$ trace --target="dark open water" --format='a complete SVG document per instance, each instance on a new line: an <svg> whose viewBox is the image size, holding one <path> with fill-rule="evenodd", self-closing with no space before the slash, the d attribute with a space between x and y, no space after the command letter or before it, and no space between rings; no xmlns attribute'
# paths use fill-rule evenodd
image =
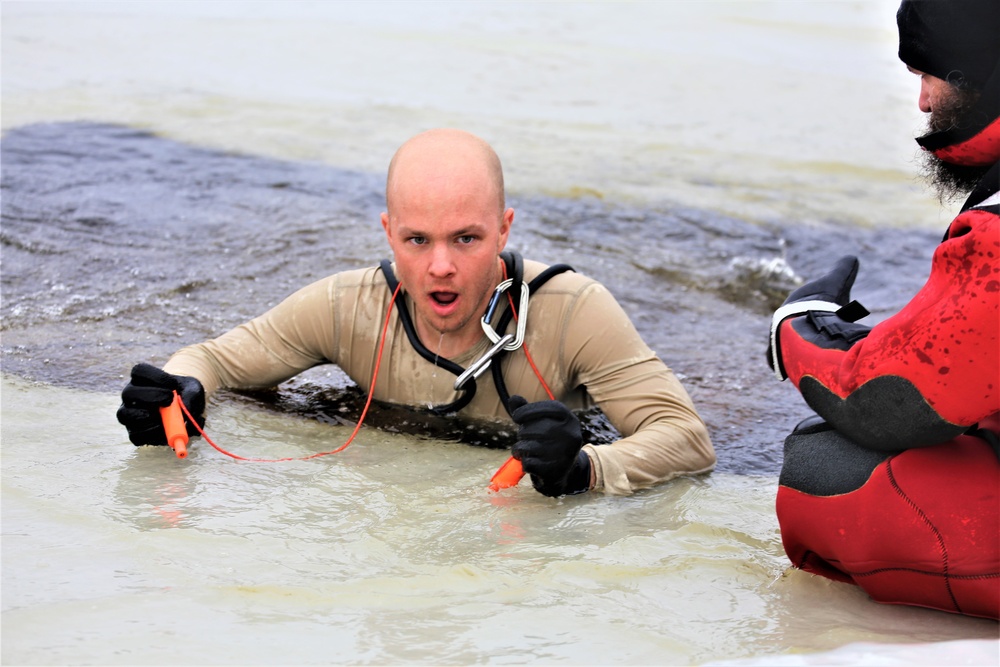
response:
<svg viewBox="0 0 1000 667"><path fill-rule="evenodd" d="M364 173L322 165L227 153L179 143L126 127L104 124L64 122L11 128L2 139L2 363L4 372L51 384L100 391L119 391L134 362L162 363L176 348L215 336L269 308L302 285L333 272L370 265L389 253L377 218L383 207L384 173ZM939 232L914 229L876 229L790 220L751 222L711 211L665 205L642 207L587 198L511 197L517 215L510 246L546 263L565 262L606 284L630 314L647 342L682 378L712 432L722 472L777 475L783 436L808 412L792 385L776 383L764 362L769 314L802 277L818 276L841 254L856 253L863 263L854 293L880 320L906 303L925 279ZM248 398L224 392L219 401L237 400L333 422L345 406L349 417L357 408L357 394L337 371L324 367L283 385L276 394Z"/></svg>

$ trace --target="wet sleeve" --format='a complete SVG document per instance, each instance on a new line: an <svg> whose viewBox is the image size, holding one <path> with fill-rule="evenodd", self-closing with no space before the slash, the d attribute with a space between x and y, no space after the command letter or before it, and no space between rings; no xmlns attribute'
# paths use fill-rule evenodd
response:
<svg viewBox="0 0 1000 667"><path fill-rule="evenodd" d="M1000 227L996 213L973 209L959 216L952 224L949 235L934 253L930 277L921 290L900 312L873 327L866 336L850 346L839 345L823 333L821 320L811 314L784 322L781 329L782 359L786 372L812 409L846 436L866 447L889 451L932 445L951 439L1000 409Z"/></svg>
<svg viewBox="0 0 1000 667"><path fill-rule="evenodd" d="M274 386L313 366L326 362L335 362L336 338L333 297L336 276L331 276L301 289L264 314L213 340L184 348L171 357L164 368L171 373L196 377L202 382L208 394L220 388L258 388Z"/></svg>
<svg viewBox="0 0 1000 667"><path fill-rule="evenodd" d="M591 458L595 473L595 489L614 494L628 494L684 474L705 473L714 467L716 458L706 427L677 377L644 343L628 317L606 288L595 282L582 293L574 306L566 331L563 351L567 368L624 437L610 445L585 445L585 450Z"/></svg>

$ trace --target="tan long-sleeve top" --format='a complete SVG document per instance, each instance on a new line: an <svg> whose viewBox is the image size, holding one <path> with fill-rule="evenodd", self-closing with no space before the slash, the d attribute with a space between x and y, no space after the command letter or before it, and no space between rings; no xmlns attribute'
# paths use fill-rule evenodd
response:
<svg viewBox="0 0 1000 667"><path fill-rule="evenodd" d="M595 472L595 490L625 495L680 475L709 472L715 465L715 454L704 424L679 380L643 341L620 306L603 284L569 271L552 278L530 296L525 344L539 371L557 399L575 409L597 404L623 437L610 445L584 445ZM334 362L365 391L369 390L391 293L379 268L371 268L337 273L303 288L264 314L215 339L179 350L165 365L167 372L199 378L208 394L220 388L272 387L315 365ZM462 393L452 388L456 377L420 357L409 342L395 308L389 322L374 398L384 402L418 407L451 403ZM524 396L530 402L549 398L521 349L505 355L502 370L509 393ZM461 414L474 418L510 421L488 373L479 379L476 396ZM467 368L492 345L484 334L481 342L453 362ZM546 268L538 262L524 261L525 283Z"/></svg>

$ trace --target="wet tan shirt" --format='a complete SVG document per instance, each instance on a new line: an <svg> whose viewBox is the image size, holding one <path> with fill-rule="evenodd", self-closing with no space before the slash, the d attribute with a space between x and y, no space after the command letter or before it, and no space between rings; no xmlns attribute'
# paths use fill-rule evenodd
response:
<svg viewBox="0 0 1000 667"><path fill-rule="evenodd" d="M575 409L597 404L624 438L610 445L584 445L596 475L595 489L615 494L627 494L683 474L709 472L715 465L715 455L705 426L680 382L643 342L626 314L604 286L573 271L555 276L530 297L525 346L555 397ZM315 365L334 362L365 391L369 390L384 320L392 296L380 269L371 268L338 273L305 287L263 315L215 339L179 350L165 366L167 372L198 377L209 394L220 388L272 387ZM373 398L380 401L418 407L451 403L461 394L452 388L456 377L420 357L410 344L394 308ZM505 355L503 373L509 393L522 395L530 402L549 398L521 349ZM479 380L475 398L461 413L469 417L510 421L487 371ZM484 334L482 341L454 362L466 368L492 345ZM525 283L546 268L538 262L524 261Z"/></svg>

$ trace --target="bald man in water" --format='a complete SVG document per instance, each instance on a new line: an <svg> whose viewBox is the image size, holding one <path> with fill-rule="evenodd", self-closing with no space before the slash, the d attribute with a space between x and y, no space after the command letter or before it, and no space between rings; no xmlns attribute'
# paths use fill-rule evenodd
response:
<svg viewBox="0 0 1000 667"><path fill-rule="evenodd" d="M265 314L213 340L179 350L161 370L146 363L135 366L117 415L135 445L166 444L157 408L168 403L175 389L198 420L204 422L205 396L221 388L269 388L319 364L335 363L362 389L380 401L475 419L518 424L518 439L511 451L540 493L554 497L593 490L625 495L681 475L710 472L716 457L705 426L680 382L644 343L621 308L604 286L561 265L548 267L505 250L515 211L506 207L501 162L492 148L480 138L461 130L439 129L418 134L400 147L389 165L382 225L396 262L335 274L302 289ZM597 404L623 437L608 446L583 442L579 420L573 411ZM471 370L489 361L492 380Z"/></svg>
<svg viewBox="0 0 1000 667"><path fill-rule="evenodd" d="M420 134L404 144L389 163L386 192L387 211L382 214L381 221L396 262L395 269L415 311L414 323L421 339L443 357L458 356L473 347L484 335L479 321L495 288L503 279L500 255L506 244L515 212L505 206L502 170L495 152L481 139L470 134L439 130Z"/></svg>

